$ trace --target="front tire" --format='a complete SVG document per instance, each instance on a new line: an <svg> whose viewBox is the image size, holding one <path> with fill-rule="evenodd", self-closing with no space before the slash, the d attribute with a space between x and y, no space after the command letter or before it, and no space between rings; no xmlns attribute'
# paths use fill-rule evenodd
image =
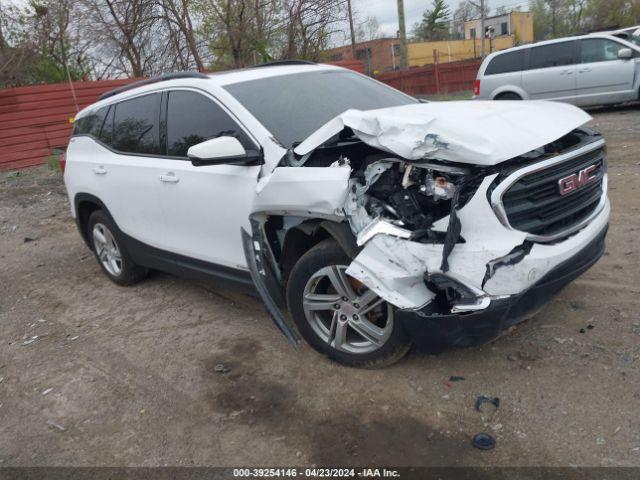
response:
<svg viewBox="0 0 640 480"><path fill-rule="evenodd" d="M124 286L132 285L143 279L148 273L147 269L136 265L125 247L119 230L110 216L101 210L96 210L90 215L88 223L88 236L90 240L92 249L101 268L110 280L119 285Z"/></svg>
<svg viewBox="0 0 640 480"><path fill-rule="evenodd" d="M287 299L289 310L302 336L315 350L344 365L363 368L377 368L389 365L403 357L410 348L411 344L403 328L394 318L395 308L355 279L346 275L345 270L352 261L334 240L330 239L318 244L303 255L293 267L287 286Z"/></svg>

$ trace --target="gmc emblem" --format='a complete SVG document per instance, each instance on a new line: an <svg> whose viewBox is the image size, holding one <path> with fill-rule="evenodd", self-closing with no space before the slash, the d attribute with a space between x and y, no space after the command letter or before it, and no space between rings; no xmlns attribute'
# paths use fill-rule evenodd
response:
<svg viewBox="0 0 640 480"><path fill-rule="evenodd" d="M592 165L583 169L578 172L563 178L558 181L560 195L565 195L582 187L588 184L598 180L598 175L593 173L597 167L596 165Z"/></svg>

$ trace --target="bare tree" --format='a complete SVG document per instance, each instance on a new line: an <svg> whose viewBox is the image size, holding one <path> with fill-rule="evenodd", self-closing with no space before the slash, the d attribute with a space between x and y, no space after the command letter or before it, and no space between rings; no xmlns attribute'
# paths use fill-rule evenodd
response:
<svg viewBox="0 0 640 480"><path fill-rule="evenodd" d="M342 2L338 0L283 0L285 14L282 20L284 25L285 37L285 44L281 54L281 58L297 58L317 60L321 51L325 49L332 35L339 29L339 25L344 19L344 7Z"/></svg>
<svg viewBox="0 0 640 480"><path fill-rule="evenodd" d="M170 38L174 48L174 52L180 60L182 69L187 69L191 68L191 58L200 72L206 69L200 52L199 41L196 37L193 19L193 2L189 0L157 0L160 11L161 18L165 21ZM184 48L186 47L187 55L185 55Z"/></svg>
<svg viewBox="0 0 640 480"><path fill-rule="evenodd" d="M85 8L85 31L93 33L94 41L94 57L100 62L109 66L119 72L136 77L152 74L161 69L161 62L157 62L167 50L167 42L162 43L155 10L155 0L81 0Z"/></svg>

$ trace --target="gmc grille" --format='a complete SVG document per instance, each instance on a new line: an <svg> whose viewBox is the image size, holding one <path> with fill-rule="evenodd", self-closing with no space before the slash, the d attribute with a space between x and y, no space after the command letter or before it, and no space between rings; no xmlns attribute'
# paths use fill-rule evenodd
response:
<svg viewBox="0 0 640 480"><path fill-rule="evenodd" d="M527 232L538 239L554 239L562 236L563 232L572 233L572 228L584 221L598 208L604 193L604 179L606 172L606 163L604 143L599 148L571 157L542 169L526 173L511 185L502 195L502 206L511 227L518 230ZM560 194L559 180L575 174L592 165L595 166L590 175L596 179L564 195Z"/></svg>

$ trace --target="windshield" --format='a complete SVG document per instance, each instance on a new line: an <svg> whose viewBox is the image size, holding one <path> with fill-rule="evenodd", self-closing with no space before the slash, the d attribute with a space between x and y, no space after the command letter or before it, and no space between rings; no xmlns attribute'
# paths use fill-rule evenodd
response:
<svg viewBox="0 0 640 480"><path fill-rule="evenodd" d="M352 72L341 70L327 70L270 77L227 85L223 87L231 94L265 126L277 139L281 144L288 148L303 140L331 119L349 109L369 110L416 103L416 100L394 89Z"/></svg>
<svg viewBox="0 0 640 480"><path fill-rule="evenodd" d="M626 31L615 34L615 36L616 36L625 40L638 46L640 46L640 29L637 29L632 32L633 31Z"/></svg>

